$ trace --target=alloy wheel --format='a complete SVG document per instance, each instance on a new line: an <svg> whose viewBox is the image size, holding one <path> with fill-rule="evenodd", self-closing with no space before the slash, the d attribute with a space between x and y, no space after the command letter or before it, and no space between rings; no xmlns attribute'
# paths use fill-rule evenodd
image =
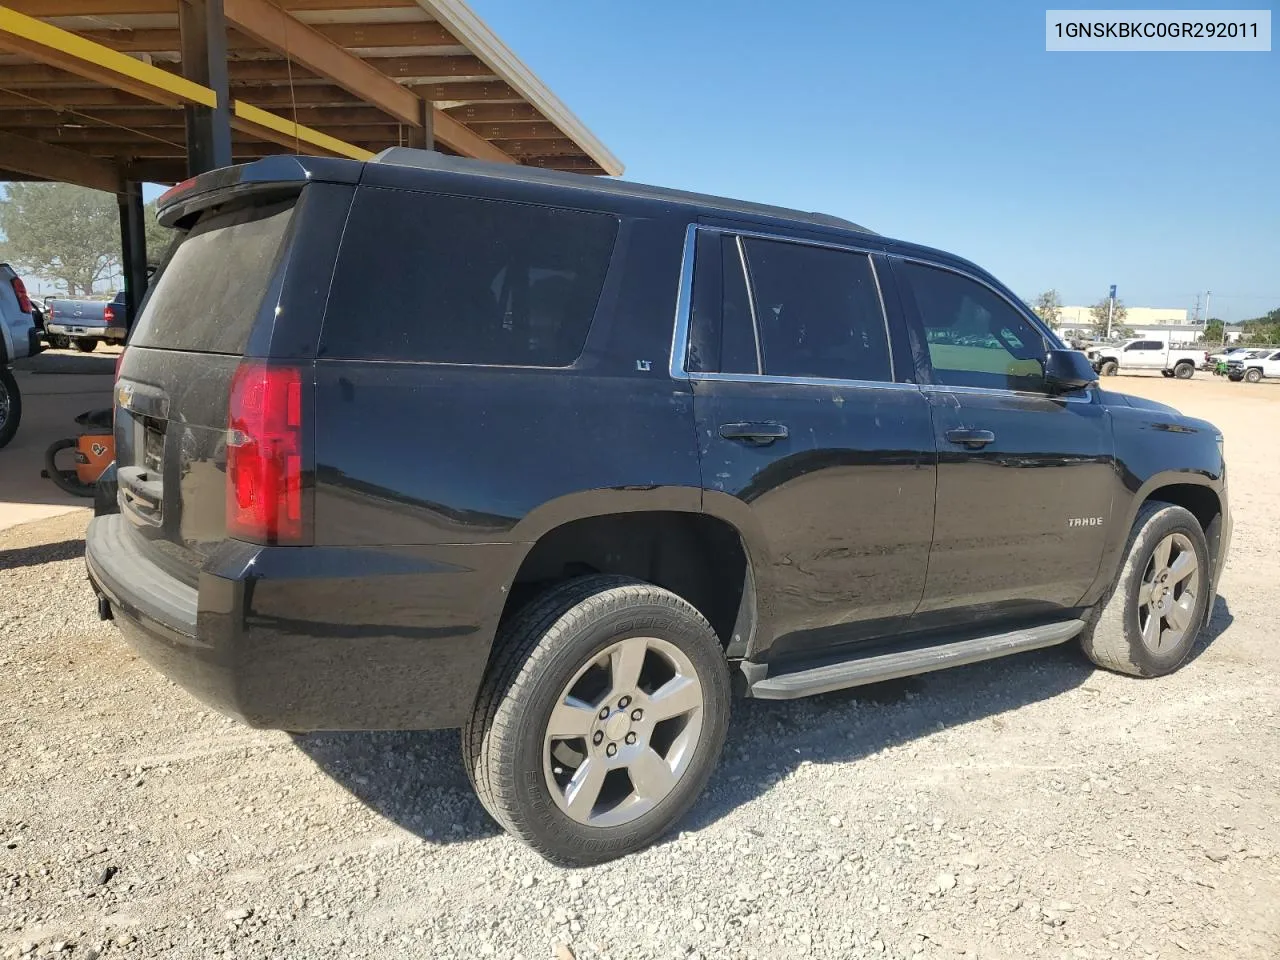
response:
<svg viewBox="0 0 1280 960"><path fill-rule="evenodd" d="M613 827L628 823L648 813L670 794L690 765L702 732L704 695L701 682L689 658L677 646L655 637L630 637L611 644L583 666L563 689L551 713L544 735L543 757L545 782L557 806L571 819L591 827Z"/></svg>
<svg viewBox="0 0 1280 960"><path fill-rule="evenodd" d="M1201 579L1198 559L1190 538L1175 531L1159 541L1144 572L1137 598L1139 631L1145 646L1154 653L1164 653L1179 646L1194 625L1193 619L1198 603Z"/></svg>
<svg viewBox="0 0 1280 960"><path fill-rule="evenodd" d="M4 383L0 380L0 430L2 430L7 422L10 414L11 405L11 401L8 389Z"/></svg>

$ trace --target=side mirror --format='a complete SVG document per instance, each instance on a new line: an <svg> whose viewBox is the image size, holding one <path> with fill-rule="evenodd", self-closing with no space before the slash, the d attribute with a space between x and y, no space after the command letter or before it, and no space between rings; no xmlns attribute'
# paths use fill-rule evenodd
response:
<svg viewBox="0 0 1280 960"><path fill-rule="evenodd" d="M1091 363L1083 353L1074 350L1054 349L1048 352L1045 358L1044 373L1046 384L1051 392L1067 392L1084 388L1097 381L1098 377Z"/></svg>

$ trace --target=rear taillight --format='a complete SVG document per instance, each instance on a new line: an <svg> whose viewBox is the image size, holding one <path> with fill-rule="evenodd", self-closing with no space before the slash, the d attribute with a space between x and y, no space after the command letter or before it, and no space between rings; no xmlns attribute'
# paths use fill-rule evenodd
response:
<svg viewBox="0 0 1280 960"><path fill-rule="evenodd" d="M19 302L21 312L26 313L32 313L32 305L24 283L21 278L14 276L10 281L14 292Z"/></svg>
<svg viewBox="0 0 1280 960"><path fill-rule="evenodd" d="M233 378L230 392L227 446L227 529L229 536L261 543L298 543L303 537L302 496L302 379L300 369L250 361L240 364Z"/></svg>
<svg viewBox="0 0 1280 960"><path fill-rule="evenodd" d="M104 307L103 316L104 322L108 325L113 324L115 317L115 313L111 305L109 304Z"/></svg>

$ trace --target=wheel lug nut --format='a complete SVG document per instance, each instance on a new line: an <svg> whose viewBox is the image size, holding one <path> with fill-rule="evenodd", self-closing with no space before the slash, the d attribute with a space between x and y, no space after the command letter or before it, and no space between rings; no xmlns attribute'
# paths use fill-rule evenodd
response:
<svg viewBox="0 0 1280 960"><path fill-rule="evenodd" d="M631 745L635 743L637 738L635 732L631 732L626 735L626 744Z"/></svg>
<svg viewBox="0 0 1280 960"><path fill-rule="evenodd" d="M630 696L622 696L619 701L619 708L624 709L630 704L631 700Z"/></svg>
<svg viewBox="0 0 1280 960"><path fill-rule="evenodd" d="M593 737L593 744L598 745L604 740L604 734L600 731L596 731Z"/></svg>
<svg viewBox="0 0 1280 960"><path fill-rule="evenodd" d="M614 743L610 743L606 749L607 756L612 757L616 754L617 750L617 745Z"/></svg>
<svg viewBox="0 0 1280 960"><path fill-rule="evenodd" d="M631 718L634 721L638 721L642 719L643 714L641 709L638 708L632 711Z"/></svg>
<svg viewBox="0 0 1280 960"><path fill-rule="evenodd" d="M599 717L602 721L608 719L609 715L609 708L606 706L600 710Z"/></svg>

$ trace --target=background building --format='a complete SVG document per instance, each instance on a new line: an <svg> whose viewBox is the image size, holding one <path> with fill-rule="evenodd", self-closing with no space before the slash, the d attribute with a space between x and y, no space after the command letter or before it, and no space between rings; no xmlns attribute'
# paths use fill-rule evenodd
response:
<svg viewBox="0 0 1280 960"><path fill-rule="evenodd" d="M1190 324L1188 310L1184 308L1127 307L1126 325L1135 329L1140 325L1179 325ZM1093 321L1090 306L1080 306L1073 305L1062 307L1060 311L1060 323L1064 326L1091 328Z"/></svg>

